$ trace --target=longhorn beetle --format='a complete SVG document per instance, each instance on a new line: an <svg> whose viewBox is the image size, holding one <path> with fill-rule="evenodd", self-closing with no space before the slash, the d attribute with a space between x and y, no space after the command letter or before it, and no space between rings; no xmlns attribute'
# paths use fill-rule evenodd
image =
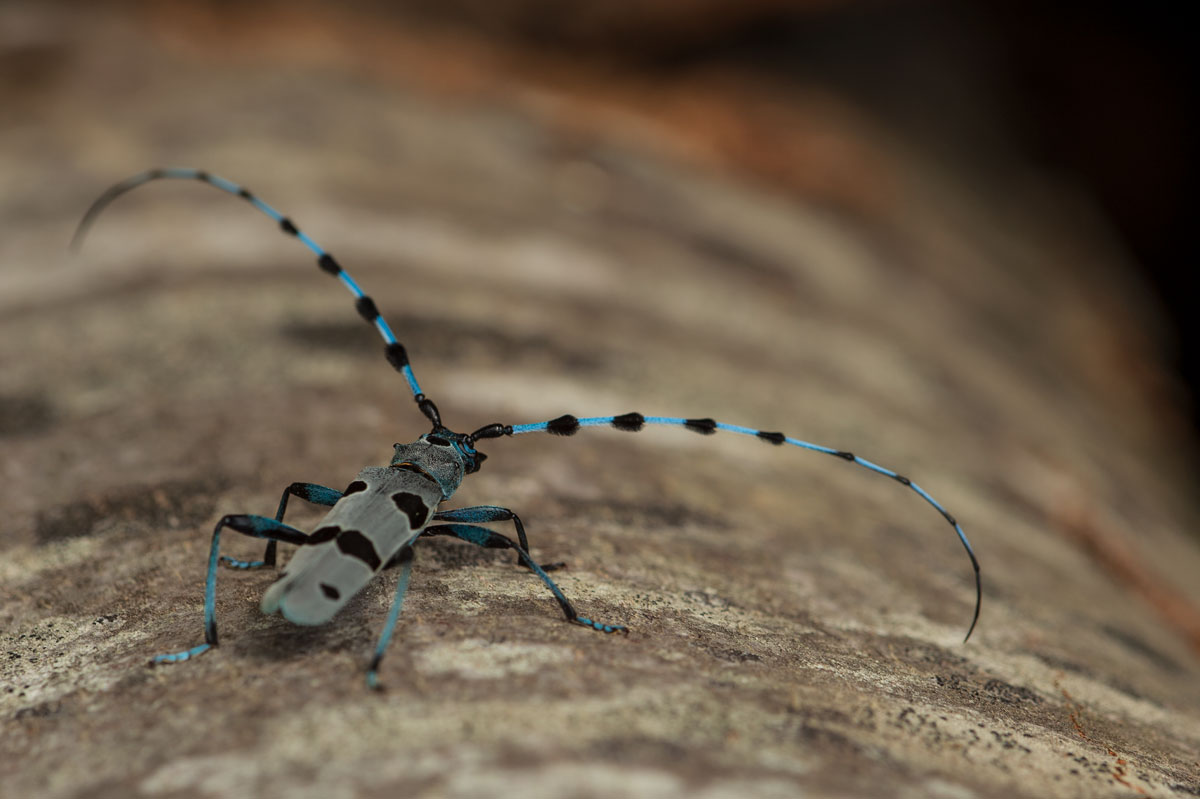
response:
<svg viewBox="0 0 1200 799"><path fill-rule="evenodd" d="M383 337L387 361L404 377L418 408L433 427L412 444L396 444L388 467L366 466L343 491L309 483L294 482L283 491L275 517L240 514L222 516L213 530L206 580L204 608L205 642L187 650L155 656L151 664L181 662L202 654L218 644L215 610L216 581L219 562L240 570L275 566L277 541L296 545L300 548L266 592L259 607L266 614L277 612L299 626L324 624L380 571L391 566L401 567L395 595L365 678L369 687L377 687L377 671L397 621L411 573L414 542L421 536L448 535L482 547L514 549L519 561L546 584L569 622L606 633L625 632L627 628L582 617L547 573L563 564L540 565L531 558L523 522L513 510L489 505L441 510L467 475L478 471L486 455L475 448L478 441L537 432L568 437L587 427L610 427L632 433L652 425L680 427L706 436L721 431L750 436L777 447L785 444L833 456L891 478L912 490L934 507L954 529L974 568L976 595L974 614L964 642L969 638L979 618L982 594L979 564L964 532L954 517L927 492L904 476L848 452L803 441L780 433L718 422L712 419L645 416L640 413L581 418L568 414L546 421L516 425L493 422L465 435L444 427L436 404L421 391L405 350L370 298L336 260L290 220L243 187L199 169L173 168L144 171L112 186L90 206L73 236L71 247L76 251L97 215L118 196L154 179L194 179L246 200L315 254L318 267L341 282L354 297L357 313ZM268 541L262 560L244 561L219 554L220 535L225 529ZM306 533L282 521L291 496L332 508L312 532ZM480 525L497 522L512 522L518 541Z"/></svg>

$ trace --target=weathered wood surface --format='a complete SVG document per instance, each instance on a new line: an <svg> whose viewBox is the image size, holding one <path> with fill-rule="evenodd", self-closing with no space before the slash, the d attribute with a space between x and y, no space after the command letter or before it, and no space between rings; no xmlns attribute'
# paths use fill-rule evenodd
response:
<svg viewBox="0 0 1200 799"><path fill-rule="evenodd" d="M667 137L571 123L620 116L577 97L492 89L447 97L393 73L365 74L343 47L319 65L257 58L235 40L222 53L197 28L78 12L72 17L8 8L0 116L0 479L0 786L5 796L814 796L1063 797L1200 795L1200 683L1193 609L1200 603L1195 507L1145 336L1153 314L1100 233L1079 221L1073 199L1014 179L983 196L856 127L826 123L875 166L848 195L781 195L658 148ZM64 255L72 225L99 189L132 171L166 163L203 167L246 183L335 253L375 298L409 348L419 378L454 427L629 411L715 417L843 447L910 475L961 518L984 563L985 607L976 636L961 645L973 601L969 566L946 523L904 488L835 460L739 438L662 430L500 440L454 502L507 504L526 518L537 557L570 561L559 582L584 613L631 626L629 637L608 637L565 624L541 584L499 554L435 539L419 547L412 588L376 696L363 689L362 671L388 607L394 576L377 581L328 626L301 630L256 611L271 574L220 572L221 648L187 665L149 669L148 656L199 642L207 533L222 512L269 513L294 479L340 486L424 425L345 293L263 218L207 187L160 183L122 199L100 223L79 260ZM250 557L259 547L232 540L231 551ZM296 502L297 524L318 517Z"/></svg>

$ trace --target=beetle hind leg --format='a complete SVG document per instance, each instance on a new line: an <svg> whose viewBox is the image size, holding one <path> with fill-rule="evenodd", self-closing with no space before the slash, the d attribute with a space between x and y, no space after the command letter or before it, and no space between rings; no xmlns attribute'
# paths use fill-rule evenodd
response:
<svg viewBox="0 0 1200 799"><path fill-rule="evenodd" d="M401 566L401 572L392 605L366 675L366 683L369 688L378 690L382 688L378 682L377 672L383 656L389 643L400 614L410 578L414 554L412 546L406 546L388 562L388 566Z"/></svg>
<svg viewBox="0 0 1200 799"><path fill-rule="evenodd" d="M221 557L219 553L220 535L223 529L228 528L249 536L268 540L272 543L280 541L301 546L309 542L309 535L280 521L266 517L251 515L227 515L218 521L212 536L206 580L204 610L205 632L205 643L180 652L157 655L149 661L151 665L181 662L202 654L218 644L217 626L215 616L215 596L217 572Z"/></svg>

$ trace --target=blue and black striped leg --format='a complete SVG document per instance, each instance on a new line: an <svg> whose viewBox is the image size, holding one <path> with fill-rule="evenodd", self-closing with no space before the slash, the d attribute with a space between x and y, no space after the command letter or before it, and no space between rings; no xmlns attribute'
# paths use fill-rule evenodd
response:
<svg viewBox="0 0 1200 799"><path fill-rule="evenodd" d="M389 566L401 566L401 571L394 599L374 654L366 675L367 686L372 689L379 689L377 671L385 651L390 641L401 611L404 597L407 590L413 563L414 554L412 546L406 546L389 561Z"/></svg>
<svg viewBox="0 0 1200 799"><path fill-rule="evenodd" d="M342 492L316 484L296 482L288 486L283 492L274 520L282 522L287 506L289 496L296 496L317 505L332 506L343 496ZM230 567L241 569L250 569L274 566L276 562L276 540L269 540L262 561L244 561L221 555L220 560Z"/></svg>
<svg viewBox="0 0 1200 799"><path fill-rule="evenodd" d="M479 524L491 522L513 521L518 537L520 548L528 553L530 550L523 523L517 514L509 509L497 506L489 506L485 505L442 511L435 514L431 519L438 521L465 522ZM566 567L565 562L557 562L548 564L541 564L541 570L548 572ZM518 565L525 566L525 561L518 556Z"/></svg>
<svg viewBox="0 0 1200 799"><path fill-rule="evenodd" d="M501 548L514 549L525 565L539 577L551 591L562 609L568 621L606 633L627 632L627 628L620 625L610 625L579 616L561 590L538 564L531 557L525 549L507 537L483 527L469 524L447 524L427 527L421 535L448 535L485 548Z"/></svg>
<svg viewBox="0 0 1200 799"><path fill-rule="evenodd" d="M204 610L205 630L205 643L181 652L160 655L153 657L150 664L180 662L198 655L217 645L218 641L215 613L215 595L218 566L220 559L219 552L220 532L226 527L249 536L298 545L303 545L309 542L310 535L277 520L255 515L226 515L218 522L213 532L206 581Z"/></svg>

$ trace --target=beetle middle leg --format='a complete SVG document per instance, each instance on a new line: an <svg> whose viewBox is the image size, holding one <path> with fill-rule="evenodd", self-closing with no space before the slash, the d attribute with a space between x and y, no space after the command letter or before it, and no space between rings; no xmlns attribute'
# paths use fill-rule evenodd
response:
<svg viewBox="0 0 1200 799"><path fill-rule="evenodd" d="M520 548L529 554L530 549L522 521L514 511L498 506L483 505L442 511L435 514L432 519L436 521L466 522L477 524L492 522L513 521L516 530ZM565 561L539 565L542 571L548 572L567 567ZM517 564L525 566L529 565L518 555Z"/></svg>
<svg viewBox="0 0 1200 799"><path fill-rule="evenodd" d="M296 482L284 489L275 517L276 521L282 522L290 496L295 496L317 505L332 506L343 496L343 492L312 483ZM272 539L268 541L263 558L257 561L245 561L222 555L219 559L230 567L241 569L253 569L274 566L276 562L276 540Z"/></svg>
<svg viewBox="0 0 1200 799"><path fill-rule="evenodd" d="M468 524L447 524L428 527L421 533L428 536L448 535L485 548L497 548L514 549L524 564L544 582L560 605L568 621L593 629L607 633L618 632L628 632L626 627L619 625L612 625L579 616L562 591L538 564L532 558L526 549L506 536L480 526Z"/></svg>

